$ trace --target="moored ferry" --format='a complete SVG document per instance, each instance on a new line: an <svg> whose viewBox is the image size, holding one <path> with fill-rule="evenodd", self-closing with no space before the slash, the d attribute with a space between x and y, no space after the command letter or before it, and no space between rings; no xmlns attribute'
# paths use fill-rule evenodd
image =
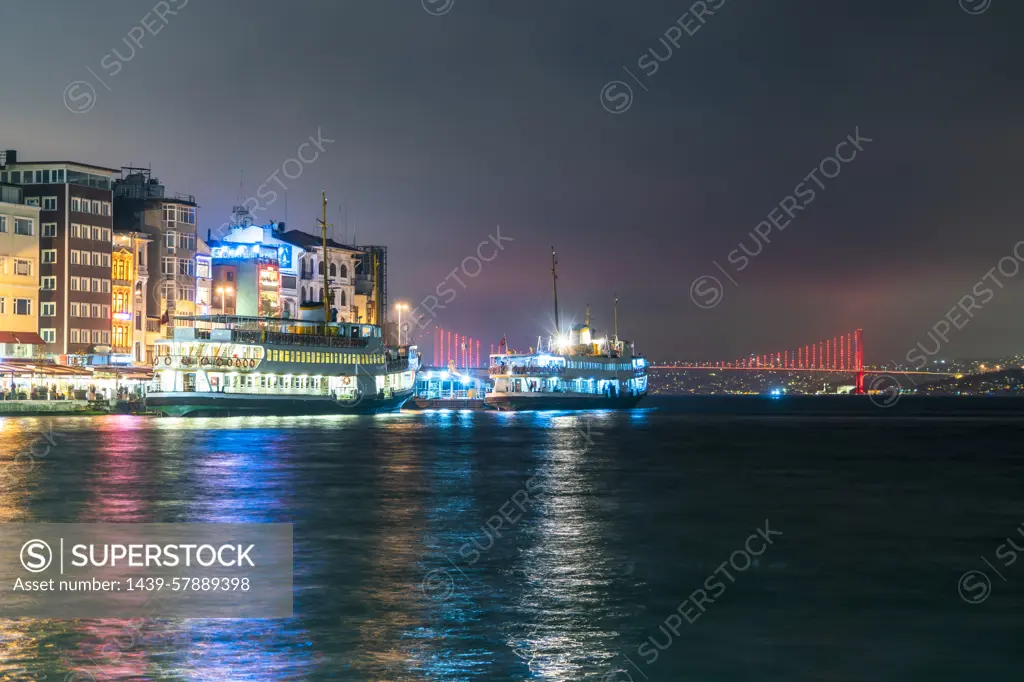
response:
<svg viewBox="0 0 1024 682"><path fill-rule="evenodd" d="M155 341L154 378L146 398L147 408L172 416L307 415L339 413L373 413L398 411L413 394L418 360L416 346L386 347L380 326L349 323L326 323L312 318L316 312L303 307L301 320L216 315L179 317L195 326L173 328L173 338Z"/></svg>
<svg viewBox="0 0 1024 682"><path fill-rule="evenodd" d="M494 381L494 389L485 396L485 406L499 410L558 410L625 409L635 407L647 393L647 360L634 354L632 344L623 340L591 337L590 325L576 325L566 337L550 339L546 348L530 353L498 353L490 356L490 374Z"/></svg>
<svg viewBox="0 0 1024 682"><path fill-rule="evenodd" d="M493 390L485 396L485 406L493 409L513 411L536 410L628 409L636 406L647 394L647 360L636 353L633 344L618 338L617 299L615 309L615 330L613 336L598 338L593 334L588 306L585 323L573 326L567 333L548 338L544 345L539 338L536 351L531 348L529 353L500 352L490 356L489 373L494 382ZM559 330L557 296L557 282L555 254L552 249L552 270L555 304L555 328ZM503 338L501 347L507 346Z"/></svg>

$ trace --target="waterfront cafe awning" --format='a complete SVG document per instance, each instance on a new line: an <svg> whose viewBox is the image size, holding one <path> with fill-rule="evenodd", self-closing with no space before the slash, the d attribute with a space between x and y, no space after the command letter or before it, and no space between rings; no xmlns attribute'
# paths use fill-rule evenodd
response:
<svg viewBox="0 0 1024 682"><path fill-rule="evenodd" d="M32 332L20 332L0 331L0 344L42 345L46 343L38 333Z"/></svg>
<svg viewBox="0 0 1024 682"><path fill-rule="evenodd" d="M5 358L0 360L0 379L10 377L12 374L21 378L31 377L42 378L65 378L88 377L92 376L92 372L86 369L53 363L49 361L26 359Z"/></svg>
<svg viewBox="0 0 1024 682"><path fill-rule="evenodd" d="M137 380L148 381L152 379L153 375L153 370L147 367L125 366L114 366L92 366L91 368L94 376L99 379L106 378L114 378L121 381L130 380Z"/></svg>

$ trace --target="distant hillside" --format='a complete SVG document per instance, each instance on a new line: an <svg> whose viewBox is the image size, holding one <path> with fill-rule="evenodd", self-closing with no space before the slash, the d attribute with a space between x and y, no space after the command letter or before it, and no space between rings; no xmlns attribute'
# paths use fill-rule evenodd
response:
<svg viewBox="0 0 1024 682"><path fill-rule="evenodd" d="M990 393L1024 393L1024 369L1018 368L1010 368L1002 370L967 375L960 378L948 377L934 381L916 385L916 392L925 394Z"/></svg>

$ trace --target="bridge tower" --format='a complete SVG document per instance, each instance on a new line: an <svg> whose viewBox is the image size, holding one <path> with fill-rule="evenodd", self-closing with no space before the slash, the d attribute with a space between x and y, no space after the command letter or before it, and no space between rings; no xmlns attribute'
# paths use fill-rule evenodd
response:
<svg viewBox="0 0 1024 682"><path fill-rule="evenodd" d="M863 352L862 329L856 329L854 338L855 346L856 394L861 395L865 394L864 382L865 376L863 358Z"/></svg>

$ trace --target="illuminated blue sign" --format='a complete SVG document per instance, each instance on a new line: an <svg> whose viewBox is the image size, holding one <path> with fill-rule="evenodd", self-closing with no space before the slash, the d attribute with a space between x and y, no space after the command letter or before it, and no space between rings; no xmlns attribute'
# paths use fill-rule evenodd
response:
<svg viewBox="0 0 1024 682"><path fill-rule="evenodd" d="M260 245L237 245L233 246L216 246L211 248L211 256L215 259L236 259L255 258L259 256L260 250Z"/></svg>
<svg viewBox="0 0 1024 682"><path fill-rule="evenodd" d="M291 269L292 265L292 247L289 245L280 245L278 248L278 256L280 269Z"/></svg>

